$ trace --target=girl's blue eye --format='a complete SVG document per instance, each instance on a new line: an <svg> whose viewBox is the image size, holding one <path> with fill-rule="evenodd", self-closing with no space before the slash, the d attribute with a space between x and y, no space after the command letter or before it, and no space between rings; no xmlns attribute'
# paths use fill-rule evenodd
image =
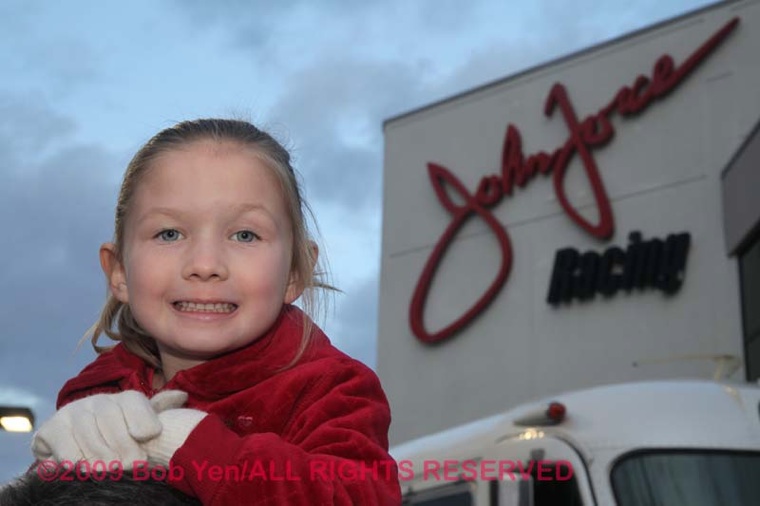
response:
<svg viewBox="0 0 760 506"><path fill-rule="evenodd" d="M237 232L233 235L238 241L243 242L252 242L259 238L256 234L248 230L246 230Z"/></svg>
<svg viewBox="0 0 760 506"><path fill-rule="evenodd" d="M173 242L178 240L181 236L180 232L175 229L167 229L158 233L156 237L160 238L162 241L169 242Z"/></svg>

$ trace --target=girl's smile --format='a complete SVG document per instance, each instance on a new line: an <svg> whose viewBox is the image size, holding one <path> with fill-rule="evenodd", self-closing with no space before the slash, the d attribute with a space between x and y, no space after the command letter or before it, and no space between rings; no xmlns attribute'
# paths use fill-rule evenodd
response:
<svg viewBox="0 0 760 506"><path fill-rule="evenodd" d="M197 312L202 313L206 313L210 312L215 313L221 313L228 314L233 312L237 308L236 304L225 302L206 302L200 301L196 302L190 301L177 301L172 304L181 312L192 313Z"/></svg>
<svg viewBox="0 0 760 506"><path fill-rule="evenodd" d="M185 317L193 318L202 321L215 321L232 316L238 307L236 304L225 302L199 302L179 301L173 303L174 308Z"/></svg>

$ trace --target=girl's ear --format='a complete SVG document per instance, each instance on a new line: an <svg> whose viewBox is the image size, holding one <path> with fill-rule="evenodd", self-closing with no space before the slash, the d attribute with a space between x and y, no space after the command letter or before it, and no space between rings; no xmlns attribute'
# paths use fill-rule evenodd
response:
<svg viewBox="0 0 760 506"><path fill-rule="evenodd" d="M319 251L318 245L313 241L309 241L309 258L310 264L306 279L302 279L296 268L291 271L289 283L285 294L284 301L285 304L291 304L301 296L313 274L317 262Z"/></svg>
<svg viewBox="0 0 760 506"><path fill-rule="evenodd" d="M110 291L115 298L124 304L128 304L128 294L125 271L123 265L117 258L115 246L113 243L104 243L101 247L99 252L101 267L106 277Z"/></svg>

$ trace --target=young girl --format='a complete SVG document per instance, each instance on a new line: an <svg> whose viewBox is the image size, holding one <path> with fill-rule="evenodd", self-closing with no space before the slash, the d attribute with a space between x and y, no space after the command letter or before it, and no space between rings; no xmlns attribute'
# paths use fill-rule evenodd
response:
<svg viewBox="0 0 760 506"><path fill-rule="evenodd" d="M306 232L302 201L288 154L272 137L243 121L207 119L180 123L157 134L134 156L126 171L116 209L114 242L102 245L99 258L111 292L92 338L99 357L76 377L67 382L59 394L56 414L36 433L32 449L38 459L82 460L107 466L117 459L126 470L144 460L167 467L172 485L200 499L203 504L362 505L400 505L397 469L388 452L389 406L374 372L334 348L319 328L293 302L301 296L307 310L314 304L314 290L323 286L314 274L318 251ZM100 333L122 342L108 351L96 345Z"/></svg>

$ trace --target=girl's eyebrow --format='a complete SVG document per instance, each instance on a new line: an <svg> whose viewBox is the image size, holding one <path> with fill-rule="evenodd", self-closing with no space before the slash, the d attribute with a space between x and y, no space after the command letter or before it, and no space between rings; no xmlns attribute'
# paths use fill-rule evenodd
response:
<svg viewBox="0 0 760 506"><path fill-rule="evenodd" d="M257 211L266 213L271 215L272 213L264 206L260 204L252 203L243 203L233 207L232 209L238 216L247 212Z"/></svg>
<svg viewBox="0 0 760 506"><path fill-rule="evenodd" d="M168 217L175 218L181 217L184 213L178 210L164 207L154 207L145 211L137 220L138 225L155 215L163 215Z"/></svg>
<svg viewBox="0 0 760 506"><path fill-rule="evenodd" d="M155 215L161 215L177 219L181 219L190 213L177 209L165 207L152 207L142 214L137 221L137 224L139 224ZM264 206L260 204L252 203L243 203L231 207L230 212L231 216L236 217L249 212L262 212L269 216L270 219L274 219L273 213Z"/></svg>

